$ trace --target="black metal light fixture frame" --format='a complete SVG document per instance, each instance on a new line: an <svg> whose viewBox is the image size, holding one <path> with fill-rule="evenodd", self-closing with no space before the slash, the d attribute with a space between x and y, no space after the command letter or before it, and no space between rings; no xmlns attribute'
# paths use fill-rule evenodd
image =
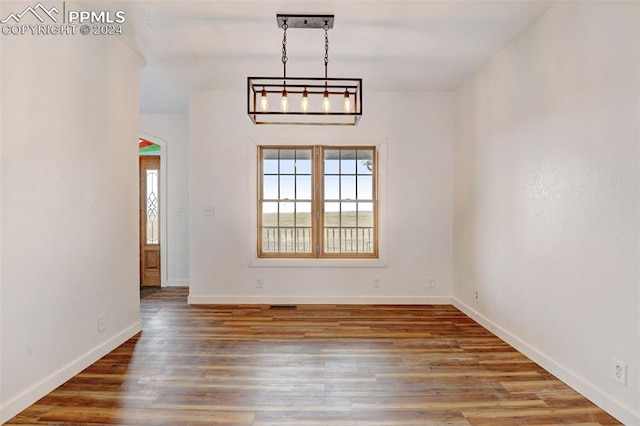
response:
<svg viewBox="0 0 640 426"><path fill-rule="evenodd" d="M247 77L247 112L254 124L311 125L357 125L362 115L362 78L328 78L328 29L333 27L334 15L299 15L277 14L278 26L284 30L282 46L283 77ZM324 77L287 77L286 72L286 37L288 28L319 28L325 31ZM325 97L336 106L340 103L340 108L333 111L317 107L324 102L312 102L312 98L319 101ZM269 106L267 100L270 96L273 101L285 97L290 108L283 110L275 105ZM307 98L307 110L302 110L303 97ZM341 98L342 103L335 102Z"/></svg>

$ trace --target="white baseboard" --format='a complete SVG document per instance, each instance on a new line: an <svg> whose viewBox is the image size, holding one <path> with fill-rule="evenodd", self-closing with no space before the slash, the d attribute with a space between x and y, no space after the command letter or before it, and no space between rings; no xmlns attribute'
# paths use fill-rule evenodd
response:
<svg viewBox="0 0 640 426"><path fill-rule="evenodd" d="M114 336L54 372L50 375L18 395L3 403L0 407L0 425L9 420L50 392L101 358L138 333L142 330L142 321L138 320L118 333Z"/></svg>
<svg viewBox="0 0 640 426"><path fill-rule="evenodd" d="M487 329L541 366L572 388L626 425L640 425L640 414L604 393L592 384L519 338L493 322L458 299L452 298L453 305L467 315Z"/></svg>
<svg viewBox="0 0 640 426"><path fill-rule="evenodd" d="M452 299L449 297L442 297L436 296L432 297L390 296L280 296L223 296L209 295L195 296L189 295L188 300L189 304L270 304L332 304L345 305L349 304L358 305L362 304L377 305L437 305L452 304Z"/></svg>
<svg viewBox="0 0 640 426"><path fill-rule="evenodd" d="M176 279L172 280L168 280L162 283L162 287L182 287L189 286L189 280L187 279Z"/></svg>

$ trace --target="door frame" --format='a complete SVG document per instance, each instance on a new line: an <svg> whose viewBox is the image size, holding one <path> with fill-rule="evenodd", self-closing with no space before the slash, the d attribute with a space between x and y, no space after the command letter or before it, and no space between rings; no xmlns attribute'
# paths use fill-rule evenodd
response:
<svg viewBox="0 0 640 426"><path fill-rule="evenodd" d="M168 252L167 231L168 227L167 224L168 220L167 207L167 166L166 168L167 159L168 143L161 138L144 132L139 132L139 138L147 140L160 146L160 208L160 241L161 251L160 255L161 261L161 280L160 287L166 287L168 279L167 273L168 269L167 264ZM140 235L138 235L138 242L140 239ZM137 156L140 157L139 151ZM140 250L138 247L138 253ZM138 257L140 256L139 252Z"/></svg>

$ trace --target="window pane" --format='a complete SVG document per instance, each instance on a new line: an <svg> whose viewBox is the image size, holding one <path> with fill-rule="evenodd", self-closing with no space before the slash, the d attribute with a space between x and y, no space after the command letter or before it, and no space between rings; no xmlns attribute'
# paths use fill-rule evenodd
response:
<svg viewBox="0 0 640 426"><path fill-rule="evenodd" d="M263 150L263 174L278 174L278 150Z"/></svg>
<svg viewBox="0 0 640 426"><path fill-rule="evenodd" d="M262 202L262 225L266 227L277 226L278 222L277 214L278 212L278 202Z"/></svg>
<svg viewBox="0 0 640 426"><path fill-rule="evenodd" d="M298 202L295 206L295 219L296 223L295 236L295 251L301 253L310 253L312 246L312 239L311 202Z"/></svg>
<svg viewBox="0 0 640 426"><path fill-rule="evenodd" d="M262 227L262 251L266 253L274 253L278 252L279 243L278 232L278 227Z"/></svg>
<svg viewBox="0 0 640 426"><path fill-rule="evenodd" d="M336 200L340 199L340 180L339 176L325 176L324 183L324 200Z"/></svg>
<svg viewBox="0 0 640 426"><path fill-rule="evenodd" d="M279 174L294 174L295 170L295 150L280 150L280 167Z"/></svg>
<svg viewBox="0 0 640 426"><path fill-rule="evenodd" d="M357 251L363 253L373 253L375 245L373 228L357 228Z"/></svg>
<svg viewBox="0 0 640 426"><path fill-rule="evenodd" d="M307 202L297 202L296 205L296 227L311 227L311 203Z"/></svg>
<svg viewBox="0 0 640 426"><path fill-rule="evenodd" d="M280 228L279 237L279 251L287 253L288 252L294 252L294 232L293 228Z"/></svg>
<svg viewBox="0 0 640 426"><path fill-rule="evenodd" d="M262 248L263 252L272 253L278 251L279 238L278 237L278 203L274 202L262 202Z"/></svg>
<svg viewBox="0 0 640 426"><path fill-rule="evenodd" d="M357 174L372 174L373 164L373 152L370 150L358 150L357 153Z"/></svg>
<svg viewBox="0 0 640 426"><path fill-rule="evenodd" d="M358 200L372 200L373 190L373 183L372 176L357 176L358 194Z"/></svg>
<svg viewBox="0 0 640 426"><path fill-rule="evenodd" d="M311 174L311 150L296 150L296 174Z"/></svg>
<svg viewBox="0 0 640 426"><path fill-rule="evenodd" d="M340 253L340 241L341 243L340 234L340 203L332 202L325 202L324 205L325 210L324 217L324 251L328 253Z"/></svg>
<svg viewBox="0 0 640 426"><path fill-rule="evenodd" d="M279 227L294 227L294 212L295 202L280 202L279 205Z"/></svg>
<svg viewBox="0 0 640 426"><path fill-rule="evenodd" d="M340 150L341 166L341 174L355 174L356 168L356 151L350 150Z"/></svg>
<svg viewBox="0 0 640 426"><path fill-rule="evenodd" d="M355 176L346 176L342 175L341 178L341 195L340 199L345 200L356 200L356 180Z"/></svg>
<svg viewBox="0 0 640 426"><path fill-rule="evenodd" d="M263 176L263 199L271 199L273 200L278 199L278 176Z"/></svg>
<svg viewBox="0 0 640 426"><path fill-rule="evenodd" d="M340 150L324 150L324 174L336 174L340 173L340 168L339 170L340 165L339 161L340 157Z"/></svg>
<svg viewBox="0 0 640 426"><path fill-rule="evenodd" d="M296 176L296 193L297 191L296 198L299 200L309 200L313 197L311 195L312 191L311 180L311 176L306 176Z"/></svg>
<svg viewBox="0 0 640 426"><path fill-rule="evenodd" d="M295 176L284 176L280 175L280 199L295 199L295 192L294 188Z"/></svg>
<svg viewBox="0 0 640 426"><path fill-rule="evenodd" d="M324 202L324 210L325 208L324 216L325 220L324 221L325 226L332 227L336 227L340 226L340 203L334 202Z"/></svg>
<svg viewBox="0 0 640 426"><path fill-rule="evenodd" d="M301 253L310 253L312 245L312 238L311 227L305 227L301 228L295 228L295 237L296 245L295 243L296 252Z"/></svg>
<svg viewBox="0 0 640 426"><path fill-rule="evenodd" d="M359 252L358 239L358 228L352 227L341 228L341 251L347 253L354 253Z"/></svg>
<svg viewBox="0 0 640 426"><path fill-rule="evenodd" d="M367 202L358 202L358 227L373 227L373 203Z"/></svg>
<svg viewBox="0 0 640 426"><path fill-rule="evenodd" d="M375 234L373 226L374 226L373 213L373 203L363 202L365 203L358 203L358 242L357 240L358 248L358 252L367 253L374 253L375 242L374 239Z"/></svg>
<svg viewBox="0 0 640 426"><path fill-rule="evenodd" d="M356 209L356 203L341 203L341 221L340 225L343 227L356 227L357 225L356 218L357 214Z"/></svg>

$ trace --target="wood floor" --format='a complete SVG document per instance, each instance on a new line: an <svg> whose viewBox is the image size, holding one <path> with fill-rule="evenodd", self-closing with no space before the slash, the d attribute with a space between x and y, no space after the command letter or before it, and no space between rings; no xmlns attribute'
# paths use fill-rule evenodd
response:
<svg viewBox="0 0 640 426"><path fill-rule="evenodd" d="M429 425L614 424L618 422L534 363L451 306L299 306L295 309L271 309L267 306L190 306L186 304L187 289L168 288L152 294L141 301L144 331L14 418L9 424L89 424L112 423L132 425L166 424L171 425L203 424L212 425Z"/></svg>

